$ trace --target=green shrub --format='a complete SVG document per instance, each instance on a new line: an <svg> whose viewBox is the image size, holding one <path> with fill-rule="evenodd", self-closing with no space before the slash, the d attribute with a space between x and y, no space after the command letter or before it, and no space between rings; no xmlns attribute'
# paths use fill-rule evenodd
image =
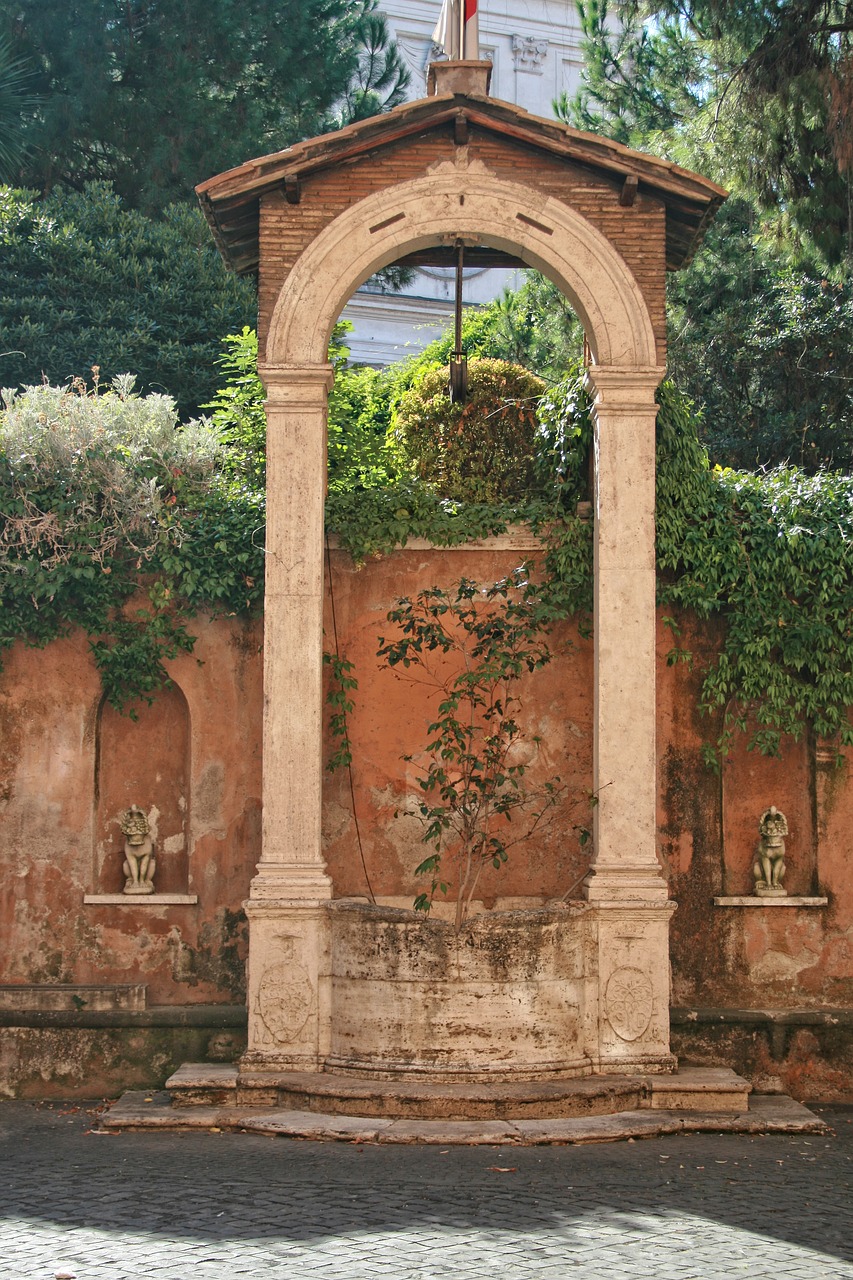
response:
<svg viewBox="0 0 853 1280"><path fill-rule="evenodd" d="M104 392L78 381L64 389L45 385L6 395L7 408L0 414L0 650L18 640L41 647L78 625L85 631L109 701L120 709L139 697L150 699L167 680L163 661L194 646L185 623L199 607L250 614L262 600L264 511L263 493L227 479L222 472L223 445L215 426L202 420L180 426L174 403L168 396L136 396L129 375Z"/></svg>
<svg viewBox="0 0 853 1280"><path fill-rule="evenodd" d="M213 396L222 377L217 368L222 334L236 332L254 320L257 306L253 284L227 273L199 209L169 206L157 222L125 207L106 184L91 184L83 193L54 192L42 201L31 193L0 186L0 386L10 387L48 382L62 386L98 367L103 384L126 372L134 374L141 393L168 392L175 400L180 418L192 417Z"/></svg>
<svg viewBox="0 0 853 1280"><path fill-rule="evenodd" d="M245 616L262 608L265 513L262 479L263 391L254 372L251 332L238 337L213 421L181 424L169 397L137 395L127 377L107 388L41 386L6 395L7 407L0 415L0 649L17 641L40 646L78 626L87 633L108 699L118 707L153 694L167 680L163 661L194 644L186 625L200 608ZM699 671L701 708L711 717L708 758L726 756L734 732L749 731L751 745L770 754L808 725L822 737L853 744L853 479L842 474L785 468L761 475L710 467L689 401L666 382L660 389L657 425L657 599L668 611L674 642L669 661L694 661ZM357 561L386 552L416 535L449 546L503 531L512 522L527 521L546 543L536 616L544 624L568 615L587 620L592 607L593 523L575 512L586 483L585 454L591 434L589 402L580 378L569 379L539 399L539 420L521 424L497 410L501 458L515 491L502 501L483 465L467 476L458 456L450 459L477 500L442 496L423 478L394 470L378 443L391 395L381 375L343 369L335 411L337 477L327 496L326 523ZM677 630L681 610L721 621L723 646L717 656L687 653ZM485 360L503 398L537 382L509 381L506 365ZM419 384L446 402L444 369L430 371ZM451 445L478 438L464 423L468 405L455 407L457 427ZM528 450L518 468L509 443Z"/></svg>
<svg viewBox="0 0 853 1280"><path fill-rule="evenodd" d="M402 396L392 419L392 432L401 452L417 477L433 486L440 497L469 502L515 501L531 494L535 487L535 464L537 448L537 406L546 386L540 379L520 367L499 360L477 359L469 361L469 396L464 403L451 404L447 368L438 368L428 372Z"/></svg>
<svg viewBox="0 0 853 1280"><path fill-rule="evenodd" d="M258 342L256 330L244 326L240 334L230 334L222 341L226 351L218 358L221 383L213 399L202 407L209 413L223 445L223 472L236 479L243 479L253 487L264 489L266 473L266 436L265 391L257 370Z"/></svg>
<svg viewBox="0 0 853 1280"><path fill-rule="evenodd" d="M168 507L212 476L221 447L213 427L205 421L193 421L179 430L174 400L157 394L143 398L133 393L133 377L125 375L104 392L88 391L81 381L64 388L43 385L5 394L5 410L0 416L0 472L6 519L0 544L0 565L12 565L17 553L32 551L46 571L67 562L80 549L102 568L116 554L134 557L142 565L150 558Z"/></svg>

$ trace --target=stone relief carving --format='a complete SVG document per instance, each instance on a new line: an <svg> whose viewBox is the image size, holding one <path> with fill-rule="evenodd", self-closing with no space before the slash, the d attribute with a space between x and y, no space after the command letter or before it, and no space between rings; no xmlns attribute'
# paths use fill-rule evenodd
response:
<svg viewBox="0 0 853 1280"><path fill-rule="evenodd" d="M296 938L283 936L276 940L280 941L283 958L267 967L259 983L257 1002L258 1012L268 1032L276 1043L288 1043L295 1040L305 1025L314 1001L314 992L309 973L295 958Z"/></svg>
<svg viewBox="0 0 853 1280"><path fill-rule="evenodd" d="M143 810L138 805L131 805L120 820L120 827L125 836L123 870L126 877L123 893L129 895L146 895L154 892L153 878L156 868L153 843L148 820Z"/></svg>
<svg viewBox="0 0 853 1280"><path fill-rule="evenodd" d="M755 894L759 896L787 896L787 891L781 883L786 869L785 858L785 837L789 834L786 816L772 805L762 813L759 822L759 833L760 837L753 872L755 879Z"/></svg>
<svg viewBox="0 0 853 1280"><path fill-rule="evenodd" d="M604 997L604 1010L611 1027L620 1039L629 1042L640 1038L648 1028L653 1012L653 989L649 977L641 970L626 965L615 970L609 978Z"/></svg>
<svg viewBox="0 0 853 1280"><path fill-rule="evenodd" d="M419 94L425 93L429 64L445 56L439 47L415 35L397 33L396 42L412 78L412 90L417 89Z"/></svg>
<svg viewBox="0 0 853 1280"><path fill-rule="evenodd" d="M548 53L549 43L548 39L538 39L534 37L512 34L511 43L514 65L517 70L540 75L544 73L544 63Z"/></svg>

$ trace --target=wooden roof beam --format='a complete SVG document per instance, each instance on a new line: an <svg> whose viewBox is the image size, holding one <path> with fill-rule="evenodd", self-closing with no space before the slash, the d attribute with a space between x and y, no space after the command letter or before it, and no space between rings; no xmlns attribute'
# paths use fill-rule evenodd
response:
<svg viewBox="0 0 853 1280"><path fill-rule="evenodd" d="M639 180L637 174L627 174L624 180L620 194L619 201L620 206L625 207L633 207L637 196Z"/></svg>

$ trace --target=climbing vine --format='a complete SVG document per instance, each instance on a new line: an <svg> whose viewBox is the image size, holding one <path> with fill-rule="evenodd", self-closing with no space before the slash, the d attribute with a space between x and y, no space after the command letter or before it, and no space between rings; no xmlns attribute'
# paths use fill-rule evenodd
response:
<svg viewBox="0 0 853 1280"><path fill-rule="evenodd" d="M689 407L669 385L663 386L658 421L657 552L659 601L706 619L718 618L724 623L720 653L702 673L701 706L720 726L707 755L726 756L735 732L749 731L751 745L767 755L777 753L784 734L797 738L809 724L819 736L853 744L849 710L853 703L853 478L833 471L808 475L797 468L779 468L763 474L712 468L698 442ZM691 660L692 655L680 646L677 623L671 622L675 639L670 661Z"/></svg>
<svg viewBox="0 0 853 1280"><path fill-rule="evenodd" d="M784 736L799 737L809 724L818 735L849 745L853 739L853 477L829 471L810 476L793 466L755 474L712 467L699 441L692 407L670 383L660 388L657 430L657 541L658 597L674 639L669 662L706 663L701 669L700 706L709 723L708 763L716 763L729 752L734 734L747 732L750 746L766 754L777 754ZM592 607L592 521L578 514L578 500L586 497L585 478L591 430L589 402L578 374L543 396L539 413L541 430L535 496L520 504L488 507L443 501L407 479L373 492L329 495L326 520L356 560L387 552L416 534L446 546L506 529L512 523L527 521L543 540L545 581L540 606L543 623L574 614L588 628ZM678 617L692 612L700 619L720 622L721 646L716 656L701 659L683 644Z"/></svg>
<svg viewBox="0 0 853 1280"><path fill-rule="evenodd" d="M86 632L108 698L117 708L153 696L167 679L165 661L193 647L192 619L200 609L248 617L263 607L264 508L262 387L254 370L254 334L234 337L211 420L180 424L168 396L137 396L128 378L104 388L97 382L8 393L0 421L0 651L18 640L39 647L79 626ZM853 744L853 477L783 468L762 474L712 468L700 444L692 408L671 385L661 387L657 448L657 594L673 633L670 661L694 662L700 676L700 705L709 718L709 758L727 754L734 734L746 730L758 751L776 753L784 735L799 736L807 724L822 737ZM542 625L571 614L589 624L592 601L592 521L583 515L591 433L589 403L578 371L540 399L530 493L502 503L466 502L438 496L394 446L395 409L417 375L345 369L343 347L332 351L340 374L330 409L331 466L326 528L359 563L419 536L445 546L502 532L515 523L528 522L544 543L544 580L537 607ZM711 658L690 652L679 629L681 618L689 613L719 625L720 648Z"/></svg>

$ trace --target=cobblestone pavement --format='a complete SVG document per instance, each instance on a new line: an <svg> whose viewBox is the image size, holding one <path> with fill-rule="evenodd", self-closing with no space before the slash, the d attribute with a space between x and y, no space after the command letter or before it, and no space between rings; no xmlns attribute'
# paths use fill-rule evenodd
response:
<svg viewBox="0 0 853 1280"><path fill-rule="evenodd" d="M596 1146L420 1148L304 1142L226 1133L99 1134L89 1131L97 1117L83 1105L0 1102L0 1279L5 1280L139 1280L229 1280L235 1276L267 1280L493 1280L605 1280L707 1280L741 1277L781 1280L853 1280L853 1110L823 1110L834 1131L830 1135L778 1136L688 1135Z"/></svg>

